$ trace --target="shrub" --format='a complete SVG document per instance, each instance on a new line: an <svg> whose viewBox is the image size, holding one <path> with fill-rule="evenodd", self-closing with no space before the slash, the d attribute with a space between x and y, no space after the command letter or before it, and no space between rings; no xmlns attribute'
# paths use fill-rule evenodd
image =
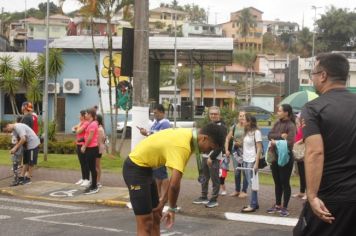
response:
<svg viewBox="0 0 356 236"><path fill-rule="evenodd" d="M5 150L10 150L12 146L11 141L11 136L7 135L0 135L0 149Z"/></svg>

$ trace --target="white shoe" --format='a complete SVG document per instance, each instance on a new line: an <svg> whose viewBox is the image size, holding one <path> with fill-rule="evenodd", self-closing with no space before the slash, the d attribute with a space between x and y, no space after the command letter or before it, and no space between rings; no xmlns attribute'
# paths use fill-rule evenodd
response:
<svg viewBox="0 0 356 236"><path fill-rule="evenodd" d="M97 183L97 187L100 188L102 187L102 184L101 183Z"/></svg>
<svg viewBox="0 0 356 236"><path fill-rule="evenodd" d="M82 179L81 179L74 184L79 185L81 185L82 184L84 180Z"/></svg>
<svg viewBox="0 0 356 236"><path fill-rule="evenodd" d="M226 191L222 191L221 190L220 195L224 196L228 194L227 193Z"/></svg>
<svg viewBox="0 0 356 236"><path fill-rule="evenodd" d="M85 179L86 180L83 180L82 184L79 186L83 187L87 187L92 183L90 181Z"/></svg>

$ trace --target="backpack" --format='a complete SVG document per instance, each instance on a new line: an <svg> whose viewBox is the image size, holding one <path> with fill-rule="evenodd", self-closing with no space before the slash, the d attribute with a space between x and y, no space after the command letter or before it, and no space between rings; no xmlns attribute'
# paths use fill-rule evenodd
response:
<svg viewBox="0 0 356 236"><path fill-rule="evenodd" d="M37 136L39 132L38 119L37 115L33 114L32 115L33 124L32 128L33 130L36 134Z"/></svg>

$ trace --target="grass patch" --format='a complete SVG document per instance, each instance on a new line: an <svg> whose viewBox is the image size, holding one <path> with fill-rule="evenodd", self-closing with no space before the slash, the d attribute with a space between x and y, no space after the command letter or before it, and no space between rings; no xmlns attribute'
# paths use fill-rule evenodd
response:
<svg viewBox="0 0 356 236"><path fill-rule="evenodd" d="M43 154L39 154L38 167L58 169L80 170L80 165L76 154L49 154L47 162L43 160ZM124 159L117 157L111 159L106 155L104 155L101 162L103 171L121 173ZM197 180L198 176L198 172L196 166L195 159L193 156L189 161L187 166L185 169L183 177L184 179ZM10 169L11 161L9 151L5 150L0 150L0 165L9 165ZM260 173L260 184L267 185L274 185L273 179L271 173ZM292 187L299 187L299 176L292 176L290 182ZM229 171L226 181L230 183L234 183L234 175L232 171Z"/></svg>

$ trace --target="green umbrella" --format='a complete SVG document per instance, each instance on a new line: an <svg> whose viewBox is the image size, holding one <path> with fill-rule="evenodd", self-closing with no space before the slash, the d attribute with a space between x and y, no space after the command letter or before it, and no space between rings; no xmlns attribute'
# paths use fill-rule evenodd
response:
<svg viewBox="0 0 356 236"><path fill-rule="evenodd" d="M315 92L309 91L300 91L291 94L280 102L279 105L283 104L287 104L291 105L294 110L299 111L300 111L305 104L310 101L318 97L318 96Z"/></svg>

